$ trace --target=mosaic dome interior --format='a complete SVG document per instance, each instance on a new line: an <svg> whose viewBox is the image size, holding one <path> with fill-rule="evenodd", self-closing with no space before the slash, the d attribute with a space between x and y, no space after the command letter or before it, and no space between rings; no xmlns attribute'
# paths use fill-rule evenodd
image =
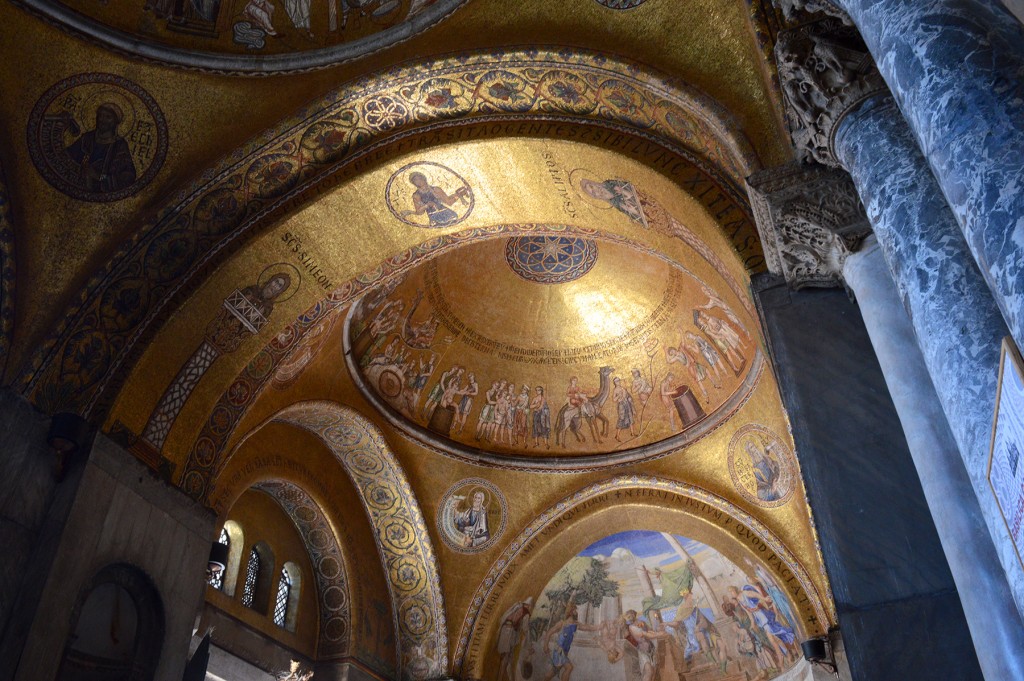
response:
<svg viewBox="0 0 1024 681"><path fill-rule="evenodd" d="M479 451L477 455L542 460L594 456L597 463L649 456L700 437L736 409L749 393L762 363L760 351L721 277L707 281L687 267L621 238L578 230L544 231L477 241L429 261L366 295L350 315L347 338L349 366L370 400L400 427L420 440Z"/></svg>

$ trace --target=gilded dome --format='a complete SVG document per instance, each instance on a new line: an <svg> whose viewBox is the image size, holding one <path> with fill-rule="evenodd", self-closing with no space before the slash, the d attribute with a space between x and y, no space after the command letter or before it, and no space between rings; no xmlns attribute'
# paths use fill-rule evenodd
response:
<svg viewBox="0 0 1024 681"><path fill-rule="evenodd" d="M624 239L590 231L549 228L472 242L419 265L366 296L353 307L346 336L348 365L367 396L394 423L416 439L461 456L522 465L551 466L570 458L577 467L582 456L599 465L664 453L702 436L735 410L752 388L762 362L756 339L730 299L736 296L726 282L705 280L690 269Z"/></svg>

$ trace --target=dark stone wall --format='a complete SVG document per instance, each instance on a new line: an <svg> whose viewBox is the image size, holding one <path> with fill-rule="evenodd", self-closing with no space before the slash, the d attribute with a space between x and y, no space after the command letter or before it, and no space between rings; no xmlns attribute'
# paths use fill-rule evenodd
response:
<svg viewBox="0 0 1024 681"><path fill-rule="evenodd" d="M42 586L32 578L39 572L38 563L52 558L47 541L46 520L55 499L75 485L75 476L70 474L62 485L58 485L54 475L55 455L46 442L50 418L36 410L22 397L8 388L0 391L0 481L0 545L2 549L0 560L0 681L11 678L31 619L26 610L34 610Z"/></svg>
<svg viewBox="0 0 1024 681"><path fill-rule="evenodd" d="M10 390L0 390L0 540L0 681L38 681L55 678L73 622L73 608L99 571L122 562L135 567L151 581L161 600L165 635L154 681L179 681L187 656L188 644L205 588L205 569L216 522L215 515L157 477L134 457L101 434L85 444L58 482L54 474L55 455L46 442L50 420Z"/></svg>
<svg viewBox="0 0 1024 681"><path fill-rule="evenodd" d="M782 396L789 415L802 472L833 591L853 681L971 681L983 679L953 580L899 422L858 309L842 289L814 289L793 292L779 279L764 274L754 278L754 288Z"/></svg>

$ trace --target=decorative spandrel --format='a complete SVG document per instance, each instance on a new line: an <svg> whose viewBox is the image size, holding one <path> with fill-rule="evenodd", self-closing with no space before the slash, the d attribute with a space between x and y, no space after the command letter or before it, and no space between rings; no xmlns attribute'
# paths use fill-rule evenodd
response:
<svg viewBox="0 0 1024 681"><path fill-rule="evenodd" d="M755 337L729 301L729 287L625 240L585 230L532 228L532 232L505 237L483 233L481 239L407 269L405 274L371 291L354 306L348 324L346 357L359 386L387 417L420 441L458 455L495 457L500 464L574 465L593 455L596 465L662 453L696 439L730 416L749 394L763 364Z"/></svg>
<svg viewBox="0 0 1024 681"><path fill-rule="evenodd" d="M61 80L48 90L37 102L30 117L28 133L29 152L36 168L48 183L65 194L81 201L106 202L121 200L135 194L151 182L161 168L168 150L168 130L162 111L152 96L138 85L117 75L102 73L84 73Z"/></svg>

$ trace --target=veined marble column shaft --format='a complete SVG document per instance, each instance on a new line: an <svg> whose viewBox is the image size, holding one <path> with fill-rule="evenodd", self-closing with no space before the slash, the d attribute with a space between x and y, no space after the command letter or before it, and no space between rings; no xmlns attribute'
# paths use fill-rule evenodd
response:
<svg viewBox="0 0 1024 681"><path fill-rule="evenodd" d="M973 254L1019 346L1024 348L1024 27L999 0L831 0L845 10L859 30L913 132L965 236Z"/></svg>
<svg viewBox="0 0 1024 681"><path fill-rule="evenodd" d="M972 258L958 226L892 97L876 94L839 121L832 148L839 162L850 172L916 334L923 358L959 449L1019 611L1024 611L1024 575L1001 515L985 477L992 419L994 414L1000 343L1008 331ZM1015 654L1024 654L1024 644L1017 646ZM997 678L1024 678L1024 674ZM1021 629L1019 616L1013 626ZM996 579L1001 575L989 574L987 578Z"/></svg>
<svg viewBox="0 0 1024 681"><path fill-rule="evenodd" d="M1007 583L1000 573L996 580L980 566L989 565L996 571L999 559L989 536L979 503L920 351L914 331L877 243L872 238L862 250L847 257L843 267L844 280L855 295L866 327L902 425L921 484L957 588L981 667L988 679L1024 679L1024 630Z"/></svg>

